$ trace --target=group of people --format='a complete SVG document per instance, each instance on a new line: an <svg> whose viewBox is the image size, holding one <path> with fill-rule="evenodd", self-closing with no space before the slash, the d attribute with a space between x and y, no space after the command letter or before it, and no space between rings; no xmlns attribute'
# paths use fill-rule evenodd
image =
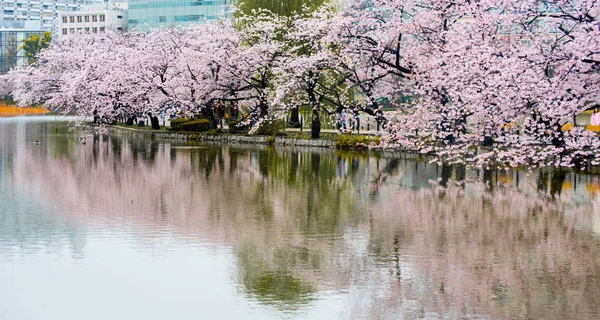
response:
<svg viewBox="0 0 600 320"><path fill-rule="evenodd" d="M342 132L346 132L355 130L360 132L360 117L358 112L352 113L348 113L345 109L341 109L343 110L338 114L338 130Z"/></svg>

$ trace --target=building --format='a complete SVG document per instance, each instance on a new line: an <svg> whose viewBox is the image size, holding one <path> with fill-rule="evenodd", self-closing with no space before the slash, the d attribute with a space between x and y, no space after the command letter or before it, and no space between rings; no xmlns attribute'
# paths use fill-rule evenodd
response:
<svg viewBox="0 0 600 320"><path fill-rule="evenodd" d="M202 0L129 0L129 17L128 26L130 30L135 29L146 31L152 28L167 28L173 26L178 26L196 23L201 23L206 20L215 20L226 14L227 5L231 4L232 0L212 0L208 1Z"/></svg>
<svg viewBox="0 0 600 320"><path fill-rule="evenodd" d="M51 31L56 35L58 16L59 12L78 10L82 5L96 3L101 3L105 0L0 0L0 25L9 25L16 21L40 21L43 29L46 31Z"/></svg>
<svg viewBox="0 0 600 320"><path fill-rule="evenodd" d="M80 11L62 12L59 15L58 30L58 37L62 36L80 33L94 33L103 32L108 29L119 31L126 31L128 18L127 3L107 3L101 4L83 6Z"/></svg>
<svg viewBox="0 0 600 320"><path fill-rule="evenodd" d="M24 50L22 50L23 40L29 37L33 34L39 34L41 38L44 32L40 20L36 21L14 21L10 23L4 21L0 27L0 74L7 73L10 69L27 64L24 54Z"/></svg>

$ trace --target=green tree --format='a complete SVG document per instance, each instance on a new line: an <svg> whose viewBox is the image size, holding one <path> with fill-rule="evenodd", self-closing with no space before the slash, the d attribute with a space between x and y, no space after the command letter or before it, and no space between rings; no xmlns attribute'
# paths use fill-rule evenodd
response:
<svg viewBox="0 0 600 320"><path fill-rule="evenodd" d="M38 54L41 50L46 48L50 45L52 38L52 33L48 31L43 33L41 37L39 33L33 33L27 38L23 40L23 44L21 48L24 52L24 55L27 59L28 64L32 65L36 63Z"/></svg>
<svg viewBox="0 0 600 320"><path fill-rule="evenodd" d="M271 12L281 16L291 16L301 10L303 6L305 6L312 10L314 10L322 6L323 4L328 3L333 0L238 0L238 4L237 6L239 10L237 14L252 15L252 10L265 9L271 11Z"/></svg>
<svg viewBox="0 0 600 320"><path fill-rule="evenodd" d="M333 3L340 3L340 0L237 0L237 7L238 9L235 14L235 17L246 16L256 16L260 14L261 10L267 10L276 15L283 17L291 17L297 14L306 15L316 10L326 4ZM291 111L288 126L297 127L301 126L298 107L294 107ZM244 24L238 24L238 28L244 28ZM294 19L288 19L291 24Z"/></svg>

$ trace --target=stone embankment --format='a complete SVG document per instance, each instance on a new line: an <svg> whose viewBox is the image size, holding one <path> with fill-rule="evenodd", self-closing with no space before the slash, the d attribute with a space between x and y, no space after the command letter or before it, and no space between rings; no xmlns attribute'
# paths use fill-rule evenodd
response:
<svg viewBox="0 0 600 320"><path fill-rule="evenodd" d="M295 146L309 147L330 148L336 148L336 141L327 139L310 140L297 138L264 136L258 136L235 134L216 134L170 131L147 130L117 126L106 126L105 128L110 132L125 135L140 137L148 139L175 140L186 141L201 141L240 144L255 144L272 145ZM96 128L94 125L90 128Z"/></svg>

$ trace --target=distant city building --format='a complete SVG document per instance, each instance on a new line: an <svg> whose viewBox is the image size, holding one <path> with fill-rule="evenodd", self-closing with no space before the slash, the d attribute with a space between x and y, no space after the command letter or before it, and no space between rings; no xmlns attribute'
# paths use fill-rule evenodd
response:
<svg viewBox="0 0 600 320"><path fill-rule="evenodd" d="M127 3L109 3L83 6L80 11L62 12L59 15L58 29L57 36L62 36L79 33L94 33L103 32L108 29L119 31L126 31L128 18Z"/></svg>
<svg viewBox="0 0 600 320"><path fill-rule="evenodd" d="M197 23L201 23L207 20L215 20L225 14L227 5L231 4L232 0L213 0L209 1L197 0L129 0L129 30L135 28L139 30L146 31L152 28L167 28L173 26L179 26Z"/></svg>
<svg viewBox="0 0 600 320"><path fill-rule="evenodd" d="M29 37L33 34L39 34L41 38L44 32L40 20L36 21L15 21L10 23L5 20L0 27L0 74L6 73L11 69L16 67L25 65L27 60L24 55L26 53L21 48L23 44L23 40Z"/></svg>
<svg viewBox="0 0 600 320"><path fill-rule="evenodd" d="M105 2L102 0L0 0L0 25L10 24L16 21L40 21L43 29L47 31L51 31L56 35L57 28L58 16L59 12L68 11L74 11L79 9L81 5Z"/></svg>

